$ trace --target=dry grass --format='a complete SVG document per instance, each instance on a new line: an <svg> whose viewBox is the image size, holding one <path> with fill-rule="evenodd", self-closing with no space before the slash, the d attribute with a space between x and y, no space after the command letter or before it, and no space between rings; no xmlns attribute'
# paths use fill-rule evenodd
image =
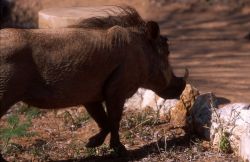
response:
<svg viewBox="0 0 250 162"><path fill-rule="evenodd" d="M240 160L232 154L224 154L212 149L209 142L201 140L195 137L189 137L181 128L173 129L165 120L159 120L157 113L148 108L142 112L130 111L125 112L121 125L121 139L129 151L130 156L126 158L118 157L115 152L108 147L109 138L106 139L105 144L100 147L93 149L88 149L84 147L89 137L99 130L94 122L82 108L74 108L69 109L60 110L60 113L53 111L46 111L37 116L32 119L32 124L28 131L33 132L32 136L23 136L11 138L8 144L8 149L4 153L4 157L10 161L78 161L149 161L228 161L226 160L236 161ZM26 117L25 113L18 113L15 110L10 113L17 114L20 118L20 123ZM0 123L1 128L6 127L7 123L7 119L5 116ZM79 109L81 110L79 114Z"/></svg>

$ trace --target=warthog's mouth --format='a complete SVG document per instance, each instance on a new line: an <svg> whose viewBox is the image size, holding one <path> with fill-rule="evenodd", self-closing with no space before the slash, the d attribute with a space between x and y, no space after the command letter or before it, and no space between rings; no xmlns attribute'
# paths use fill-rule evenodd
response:
<svg viewBox="0 0 250 162"><path fill-rule="evenodd" d="M186 81L189 75L189 72L187 68L185 69L185 73L184 77L176 77L173 73L172 78L169 82L168 86L163 90L157 93L159 96L165 99L170 99L179 98L186 86Z"/></svg>

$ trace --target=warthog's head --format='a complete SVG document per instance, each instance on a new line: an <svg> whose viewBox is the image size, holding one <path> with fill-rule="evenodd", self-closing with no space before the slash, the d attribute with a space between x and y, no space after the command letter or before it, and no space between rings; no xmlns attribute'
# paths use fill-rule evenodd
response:
<svg viewBox="0 0 250 162"><path fill-rule="evenodd" d="M145 88L148 88L152 90L156 93L161 97L167 99L177 98L180 96L186 85L186 80L188 76L188 71L186 68L186 72L184 77L179 77L175 76L171 67L168 60L169 52L168 45L167 41L168 41L167 37L161 36L160 34L160 30L158 24L155 22L151 21L146 23L146 26L145 31L150 43L149 44L150 48L148 51L151 52L146 54L149 55L149 60L150 64L149 69L149 74L147 82L146 80L146 84Z"/></svg>

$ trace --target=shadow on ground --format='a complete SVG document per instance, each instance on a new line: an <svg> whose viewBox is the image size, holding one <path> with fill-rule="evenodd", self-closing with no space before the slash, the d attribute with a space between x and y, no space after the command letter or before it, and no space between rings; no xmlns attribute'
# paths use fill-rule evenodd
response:
<svg viewBox="0 0 250 162"><path fill-rule="evenodd" d="M175 146L188 147L190 143L189 144L188 136L184 136L176 138L166 141L165 143L165 141L161 139L156 142L153 142L149 144L143 146L137 149L133 150L129 150L129 154L128 157L118 157L115 155L94 156L90 156L86 158L80 159L71 159L56 161L52 161L55 162L73 162L77 161L82 162L109 162L113 161L120 162L135 161L140 160L152 154L156 155L161 153L159 149L165 149L165 151L169 151L170 148Z"/></svg>

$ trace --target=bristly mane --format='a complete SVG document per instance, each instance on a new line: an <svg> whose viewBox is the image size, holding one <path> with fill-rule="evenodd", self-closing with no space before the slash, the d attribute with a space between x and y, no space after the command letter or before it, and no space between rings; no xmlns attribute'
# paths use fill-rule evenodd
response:
<svg viewBox="0 0 250 162"><path fill-rule="evenodd" d="M132 37L137 37L138 39L138 35L136 36L134 34L130 34L125 28L129 28L132 29L138 33L144 33L145 29L144 30L146 22L142 19L138 12L133 8L128 6L114 6L114 9L110 9L102 10L106 13L105 16L93 17L84 20L80 22L76 25L69 26L69 27L74 28L100 29L106 29L107 32L105 37L92 37L87 39L92 42L93 42L92 46L86 47L92 49L89 51L102 50L102 48L108 47L108 49L116 48L120 48L129 43Z"/></svg>
<svg viewBox="0 0 250 162"><path fill-rule="evenodd" d="M112 27L116 25L123 27L133 27L142 28L145 26L145 22L141 17L137 11L133 8L129 6L114 6L114 9L108 9L103 11L109 16L101 17L103 16L93 17L89 18L82 21L75 25L70 26L70 27L85 28L99 28L106 29Z"/></svg>

